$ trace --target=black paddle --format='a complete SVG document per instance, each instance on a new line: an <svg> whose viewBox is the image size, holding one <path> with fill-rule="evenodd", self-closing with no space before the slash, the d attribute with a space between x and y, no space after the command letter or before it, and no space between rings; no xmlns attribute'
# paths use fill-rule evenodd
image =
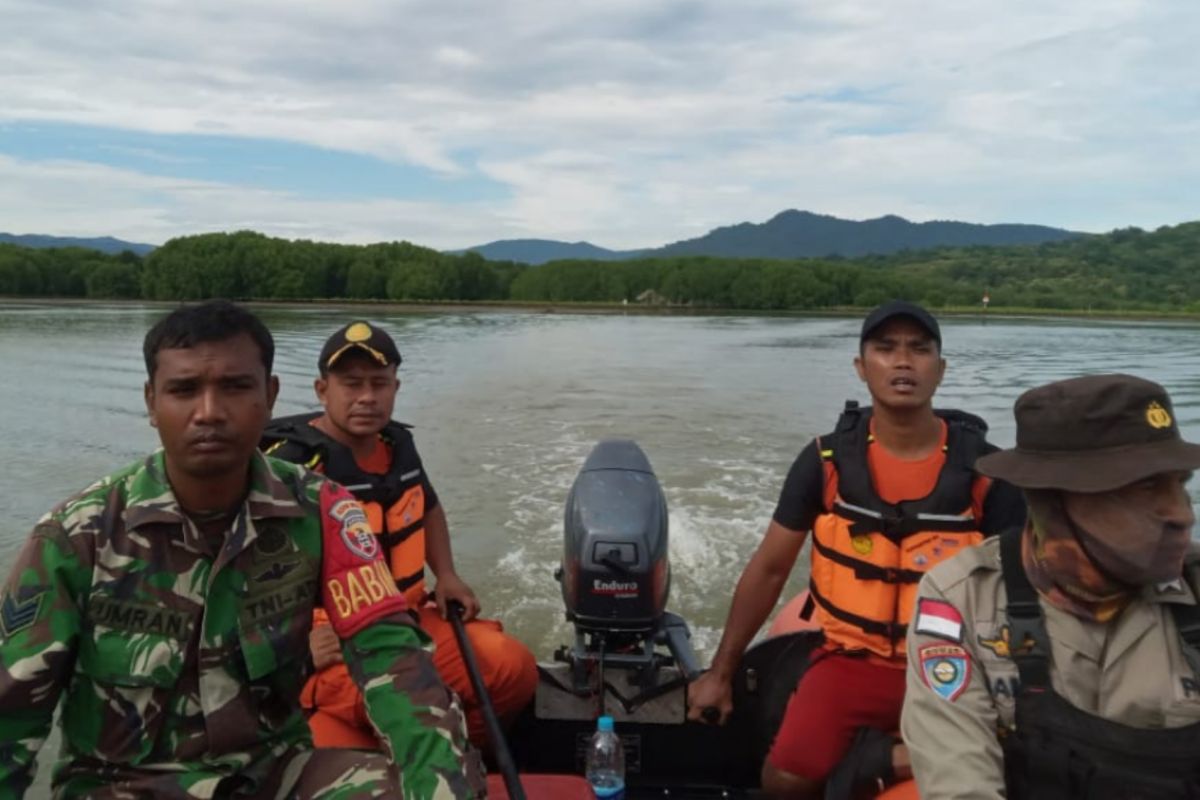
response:
<svg viewBox="0 0 1200 800"><path fill-rule="evenodd" d="M465 631L462 615L465 610L461 603L453 600L447 603L447 610L461 654L480 705L489 736L493 744L498 765L503 777L510 800L526 800L526 796L498 719L483 680L474 654Z"/></svg>

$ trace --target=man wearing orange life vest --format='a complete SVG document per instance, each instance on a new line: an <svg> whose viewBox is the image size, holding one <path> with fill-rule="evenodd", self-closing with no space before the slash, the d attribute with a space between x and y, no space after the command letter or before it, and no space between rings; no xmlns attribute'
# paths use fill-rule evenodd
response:
<svg viewBox="0 0 1200 800"><path fill-rule="evenodd" d="M443 680L464 699L470 739L481 746L486 738L483 717L445 610L455 600L465 608L466 629L495 709L502 720L511 720L531 701L537 685L536 661L524 644L504 634L498 621L477 619L481 606L473 591L455 572L445 513L422 464L408 427L391 419L399 382L396 372L402 358L392 338L380 328L358 320L342 327L329 338L321 352L315 390L325 412L275 419L264 433L264 448L270 455L301 463L346 486L362 504L383 547L392 577L418 617L420 628L435 641L434 663ZM318 609L310 642L316 673L308 680L301 697L317 747L377 747L376 739L364 712L363 700L337 650L337 640ZM427 564L437 581L429 604L424 577Z"/></svg>
<svg viewBox="0 0 1200 800"><path fill-rule="evenodd" d="M855 368L871 395L872 407L861 409L849 402L832 435L818 437L800 453L789 472L771 523L738 582L724 633L710 669L689 687L689 717L701 721L707 708L718 709L722 723L732 709L731 681L743 652L770 614L811 529L813 542L810 596L825 637L792 696L762 772L763 788L774 797L869 797L891 782L911 777L905 749L890 733L898 728L905 684L905 636L918 582L928 568L990 535L1024 523L1024 504L1015 488L982 476L972 469L976 458L997 448L985 442L986 423L964 412L933 410L932 398L944 375L940 328L931 314L919 305L894 300L873 310L863 322Z"/></svg>

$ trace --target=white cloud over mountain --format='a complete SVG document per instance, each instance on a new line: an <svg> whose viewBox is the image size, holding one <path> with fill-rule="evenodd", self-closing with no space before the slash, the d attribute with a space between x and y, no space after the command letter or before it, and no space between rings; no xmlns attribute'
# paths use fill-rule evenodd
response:
<svg viewBox="0 0 1200 800"><path fill-rule="evenodd" d="M1131 224L1153 227L1194 217L1200 200L1200 156L1196 156L1199 5L1161 0L1065 0L1061 2L796 2L670 2L513 0L505 3L335 2L115 0L0 0L0 16L11 33L0 50L0 229L158 240L183 233L250 227L277 235L348 241L404 239L442 248L526 236L589 240L610 247L650 246L795 207L859 219L894 212L913 218L1036 222L1092 231ZM274 184L235 143L216 177L170 172L171 160L191 159L190 135L305 146L317 153L353 154L423 175L422 191L361 186L330 168L301 188ZM151 134L155 145L132 165L36 143L38 125Z"/></svg>

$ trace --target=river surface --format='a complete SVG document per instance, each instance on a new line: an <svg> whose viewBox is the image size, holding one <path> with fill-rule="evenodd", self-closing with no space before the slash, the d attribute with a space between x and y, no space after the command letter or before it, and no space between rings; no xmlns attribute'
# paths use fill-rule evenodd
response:
<svg viewBox="0 0 1200 800"><path fill-rule="evenodd" d="M281 414L316 409L312 388L317 354L326 336L354 315L365 313L392 332L404 356L396 417L413 425L417 444L448 514L458 571L479 593L487 615L496 615L543 658L570 638L553 572L561 557L563 504L572 480L594 443L607 437L633 438L645 450L666 492L670 511L671 608L690 621L696 646L705 658L715 646L736 578L770 519L786 469L811 436L829 431L846 398L868 400L852 368L861 319L820 317L581 315L514 311L401 313L267 307L260 312L276 336ZM144 411L141 340L163 307L0 303L0 563L9 563L36 519L61 499L158 446ZM943 320L944 353L949 365L936 405L972 411L990 422L992 440L1005 447L1013 443L1012 403L1024 389L1052 380L1093 372L1126 371L1161 382L1170 389L1185 437L1200 441L1200 324L965 317ZM797 569L792 588L802 588L804 573Z"/></svg>

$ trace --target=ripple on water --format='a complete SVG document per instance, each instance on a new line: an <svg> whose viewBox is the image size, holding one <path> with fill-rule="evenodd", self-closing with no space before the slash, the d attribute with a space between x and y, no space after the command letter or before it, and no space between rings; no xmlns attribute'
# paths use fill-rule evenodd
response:
<svg viewBox="0 0 1200 800"><path fill-rule="evenodd" d="M459 570L477 589L488 610L542 654L568 639L559 587L551 576L562 555L563 502L578 470L596 440L616 436L632 438L646 451L668 496L673 572L671 606L692 621L695 644L705 654L715 648L735 580L766 528L787 468L810 437L830 429L845 398L866 399L852 367L860 321L852 318L654 317L507 313L422 313L269 308L262 313L276 335L281 414L316 408L312 388L317 353L327 336L352 316L364 314L391 330L404 356L397 417L415 425L418 446L449 516ZM141 338L161 308L0 304L0 361L16 379L0 383L1 460L10 468L0 473L0 503L10 526L0 535L0 557L11 556L36 518L62 498L156 446L142 406ZM1200 336L1195 325L961 318L943 322L947 370L937 405L965 409L987 418L997 444L1013 443L1012 403L1023 390L1042 382L1087 372L1123 370L1158 380L1172 389L1184 434L1200 440ZM788 591L802 587L806 573L798 567Z"/></svg>

